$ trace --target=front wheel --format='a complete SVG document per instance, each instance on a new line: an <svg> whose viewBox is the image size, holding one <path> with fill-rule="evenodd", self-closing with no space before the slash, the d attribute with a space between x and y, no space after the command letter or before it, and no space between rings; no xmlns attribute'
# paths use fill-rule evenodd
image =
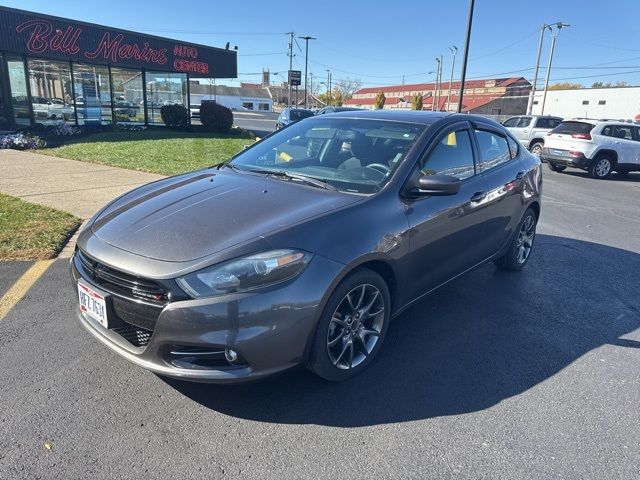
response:
<svg viewBox="0 0 640 480"><path fill-rule="evenodd" d="M543 144L542 142L534 142L530 147L530 153L534 155L539 157L540 156L542 152Z"/></svg>
<svg viewBox="0 0 640 480"><path fill-rule="evenodd" d="M526 264L531 254L535 238L537 219L536 214L532 208L528 208L525 213L518 227L517 235L512 240L506 253L501 257L496 259L494 262L500 269L516 271L521 270Z"/></svg>
<svg viewBox="0 0 640 480"><path fill-rule="evenodd" d="M387 285L380 275L368 269L363 269L355 272L344 279L332 293L319 320L308 362L308 368L321 377L330 381L343 381L359 373L370 363L377 353L385 337L390 317L390 295Z"/></svg>

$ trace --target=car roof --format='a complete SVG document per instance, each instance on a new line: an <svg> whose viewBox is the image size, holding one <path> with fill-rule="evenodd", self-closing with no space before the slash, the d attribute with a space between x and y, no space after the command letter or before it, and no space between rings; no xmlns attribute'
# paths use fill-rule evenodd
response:
<svg viewBox="0 0 640 480"><path fill-rule="evenodd" d="M627 121L628 120L616 119L598 119L586 118L576 117L578 118L568 119L564 120L564 122L577 122L588 123L594 125L596 125L604 123L618 125L634 125L636 126L640 124L631 120Z"/></svg>
<svg viewBox="0 0 640 480"><path fill-rule="evenodd" d="M445 117L455 115L450 113L442 112L415 111L407 110L397 111L380 109L381 110L362 110L344 111L327 114L328 115L344 118L386 120L422 124L429 125ZM464 115L464 119L472 116Z"/></svg>

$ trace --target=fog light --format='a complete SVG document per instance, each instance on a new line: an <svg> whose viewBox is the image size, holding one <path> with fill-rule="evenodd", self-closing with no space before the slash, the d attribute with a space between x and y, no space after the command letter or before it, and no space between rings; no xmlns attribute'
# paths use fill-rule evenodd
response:
<svg viewBox="0 0 640 480"><path fill-rule="evenodd" d="M232 364L237 361L238 357L238 353L235 350L231 349L225 349L225 358L228 362Z"/></svg>

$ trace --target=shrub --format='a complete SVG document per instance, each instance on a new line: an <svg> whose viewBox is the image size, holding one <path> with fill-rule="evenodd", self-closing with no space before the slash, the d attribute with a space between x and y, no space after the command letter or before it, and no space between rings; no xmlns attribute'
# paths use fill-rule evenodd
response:
<svg viewBox="0 0 640 480"><path fill-rule="evenodd" d="M383 109L386 101L386 98L383 91L381 91L376 95L375 102L375 109Z"/></svg>
<svg viewBox="0 0 640 480"><path fill-rule="evenodd" d="M423 95L420 93L415 95L412 99L412 109L415 110L422 110L423 108Z"/></svg>
<svg viewBox="0 0 640 480"><path fill-rule="evenodd" d="M6 149L8 148L22 150L43 148L46 144L45 140L38 136L37 135L21 133L17 133L0 136L0 149Z"/></svg>
<svg viewBox="0 0 640 480"><path fill-rule="evenodd" d="M203 102L200 108L200 119L205 128L210 131L226 133L230 131L233 125L233 114L230 109L214 102Z"/></svg>
<svg viewBox="0 0 640 480"><path fill-rule="evenodd" d="M160 111L162 120L168 126L170 127L183 128L187 126L189 115L188 111L183 105L168 105L162 106Z"/></svg>

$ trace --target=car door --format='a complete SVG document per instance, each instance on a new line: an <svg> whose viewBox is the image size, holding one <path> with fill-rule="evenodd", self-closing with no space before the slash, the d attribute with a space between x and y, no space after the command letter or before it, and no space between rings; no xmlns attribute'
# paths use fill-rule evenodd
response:
<svg viewBox="0 0 640 480"><path fill-rule="evenodd" d="M634 127L635 137L634 136L635 143L634 164L634 168L638 168L640 165L640 127Z"/></svg>
<svg viewBox="0 0 640 480"><path fill-rule="evenodd" d="M526 168L519 158L523 151L522 147L505 133L489 124L476 123L473 130L481 175L484 179L487 186L486 194L481 204L489 210L485 232L487 236L489 255L496 253L509 239L514 230L519 223L523 206L522 193L526 179Z"/></svg>
<svg viewBox="0 0 640 480"><path fill-rule="evenodd" d="M429 196L407 201L406 212L410 228L410 240L411 256L407 282L407 299L414 299L452 278L478 263L489 255L485 223L489 215L481 201L487 189L484 179L477 171L470 124L466 122L460 122L447 128L436 137L419 160L413 175L425 175L442 174L456 176L462 180L458 194L447 196Z"/></svg>
<svg viewBox="0 0 640 480"><path fill-rule="evenodd" d="M515 128L510 129L516 139L520 141L523 145L527 146L530 136L530 129L532 121L532 117L524 116L519 119L518 123Z"/></svg>
<svg viewBox="0 0 640 480"><path fill-rule="evenodd" d="M631 125L615 125L613 128L613 141L615 150L618 152L618 164L632 164L636 162L637 150L637 143L634 139L634 127Z"/></svg>

